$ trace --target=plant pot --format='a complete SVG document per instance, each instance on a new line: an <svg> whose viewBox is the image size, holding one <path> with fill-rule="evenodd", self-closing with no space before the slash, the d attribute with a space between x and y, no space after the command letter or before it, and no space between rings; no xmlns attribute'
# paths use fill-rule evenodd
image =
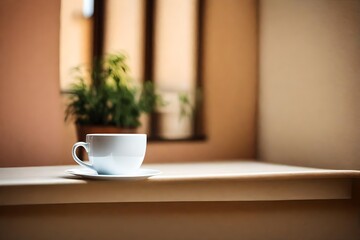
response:
<svg viewBox="0 0 360 240"><path fill-rule="evenodd" d="M124 128L112 126L100 125L86 125L76 124L76 129L77 137L78 141L85 142L86 142L86 135L88 134L103 133L111 133L115 134L128 133L135 133L137 132L137 128ZM78 152L78 156L82 159L86 160L88 159L84 149L80 149L82 150Z"/></svg>

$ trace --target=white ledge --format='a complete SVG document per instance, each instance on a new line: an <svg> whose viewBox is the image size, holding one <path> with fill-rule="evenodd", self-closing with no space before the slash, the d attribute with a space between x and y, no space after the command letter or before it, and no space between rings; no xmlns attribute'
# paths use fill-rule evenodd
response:
<svg viewBox="0 0 360 240"><path fill-rule="evenodd" d="M259 201L292 200L335 199L350 199L352 195L352 179L360 177L360 171L348 170L331 170L290 166L251 161L221 161L223 162L168 164L144 164L144 168L160 169L164 173L146 180L128 181L106 181L86 180L71 176L63 171L78 166L58 166L7 168L0 168L0 205L62 204L67 203L92 203L115 202L161 202L206 201Z"/></svg>

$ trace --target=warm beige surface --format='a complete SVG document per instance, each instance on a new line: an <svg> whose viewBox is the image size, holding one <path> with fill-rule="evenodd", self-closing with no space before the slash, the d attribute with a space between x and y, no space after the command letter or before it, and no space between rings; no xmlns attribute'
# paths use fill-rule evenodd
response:
<svg viewBox="0 0 360 240"><path fill-rule="evenodd" d="M76 140L73 124L64 124L63 103L59 93L59 36L60 0L47 1L39 0L28 1L24 0L13 1L3 0L0 4L0 46L1 50L0 71L0 131L2 135L0 142L0 149L7 149L1 153L0 166L27 166L72 164L70 152L71 147ZM210 0L206 2L206 11L204 45L204 86L207 141L194 143L152 143L148 145L147 158L149 162L195 161L237 158L255 158L255 123L257 68L256 62L257 40L256 0L244 0L240 1L226 0L222 1Z"/></svg>
<svg viewBox="0 0 360 240"><path fill-rule="evenodd" d="M247 201L321 199L346 199L351 197L352 178L360 177L360 171L332 170L307 168L270 164L247 161L232 162L179 164L147 164L142 167L162 170L163 174L151 177L147 180L129 181L104 181L86 180L64 173L65 169L70 169L78 166L4 168L0 168L0 205L7 205L69 203L118 202L168 202L191 201Z"/></svg>
<svg viewBox="0 0 360 240"><path fill-rule="evenodd" d="M311 179L328 178L345 178L360 177L360 171L352 170L338 170L322 169L292 166L251 161L223 161L221 162L211 162L185 163L177 164L173 163L165 164L144 164L142 168L156 169L160 170L162 174L149 178L148 182L172 181L179 182L183 181L240 179L245 180L258 180L262 179L275 180ZM7 186L40 185L65 184L82 184L87 182L80 178L69 178L73 175L66 174L64 170L77 168L85 169L77 165L68 165L66 166L53 166L31 167L0 168L0 187Z"/></svg>
<svg viewBox="0 0 360 240"><path fill-rule="evenodd" d="M260 123L260 158L267 161L306 166L313 166L329 168L354 169L360 169L360 68L360 0L322 0L310 1L288 0L262 0L260 6L260 111L259 119Z"/></svg>

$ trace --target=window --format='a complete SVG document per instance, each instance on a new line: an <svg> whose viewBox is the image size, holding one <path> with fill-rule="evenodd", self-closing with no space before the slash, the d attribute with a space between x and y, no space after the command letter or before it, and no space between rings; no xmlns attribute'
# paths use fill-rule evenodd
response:
<svg viewBox="0 0 360 240"><path fill-rule="evenodd" d="M145 80L153 81L166 104L149 117L143 117L140 132L147 132L152 140L196 140L203 139L202 118L202 107L203 99L201 77L201 51L202 32L203 0L66 0L62 0L61 15L61 52L60 56L61 86L64 91L72 80L69 74L69 70L80 63L90 64L93 58L113 51L123 51L127 53L132 76L135 81L141 82Z"/></svg>

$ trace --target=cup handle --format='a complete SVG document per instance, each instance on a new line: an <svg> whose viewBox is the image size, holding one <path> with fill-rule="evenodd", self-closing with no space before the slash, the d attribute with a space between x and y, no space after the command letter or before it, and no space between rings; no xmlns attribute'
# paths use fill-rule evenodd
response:
<svg viewBox="0 0 360 240"><path fill-rule="evenodd" d="M88 153L89 144L84 142L78 142L74 144L72 148L72 156L75 161L80 165L91 169L94 170L95 170L92 164L89 164L84 162L77 157L76 153L76 149L79 147L84 147L87 153Z"/></svg>

